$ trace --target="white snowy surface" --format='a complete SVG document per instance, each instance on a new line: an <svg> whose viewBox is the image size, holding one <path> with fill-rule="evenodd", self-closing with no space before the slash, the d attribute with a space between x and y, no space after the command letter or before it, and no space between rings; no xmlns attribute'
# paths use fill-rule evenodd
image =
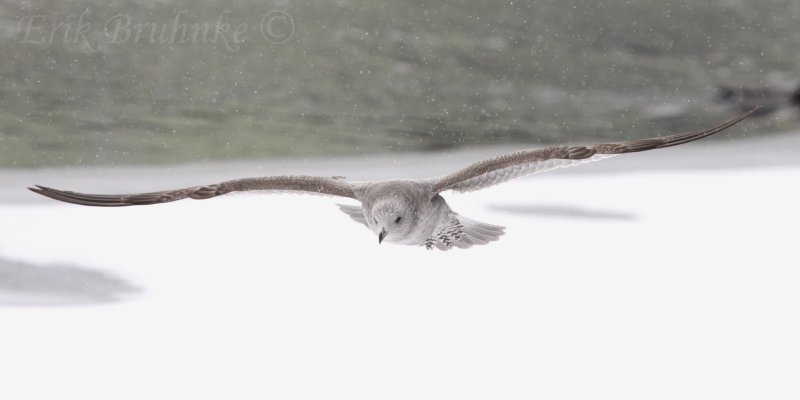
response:
<svg viewBox="0 0 800 400"><path fill-rule="evenodd" d="M476 193L446 196L454 210L470 218L507 227L505 237L487 246L443 252L379 243L372 233L336 209L336 199L310 196L234 196L145 207L98 209L45 201L0 203L0 399L41 399L549 399L795 399L800 397L800 254L797 227L800 223L800 165L745 168L537 175ZM78 190L53 182L31 182Z"/></svg>

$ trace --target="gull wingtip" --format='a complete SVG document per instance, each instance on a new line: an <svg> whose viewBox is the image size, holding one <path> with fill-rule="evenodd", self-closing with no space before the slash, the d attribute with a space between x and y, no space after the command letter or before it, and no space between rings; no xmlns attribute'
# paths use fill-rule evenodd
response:
<svg viewBox="0 0 800 400"><path fill-rule="evenodd" d="M35 184L34 185L27 188L30 190L38 193L41 192L55 192L59 190L55 189L46 186Z"/></svg>

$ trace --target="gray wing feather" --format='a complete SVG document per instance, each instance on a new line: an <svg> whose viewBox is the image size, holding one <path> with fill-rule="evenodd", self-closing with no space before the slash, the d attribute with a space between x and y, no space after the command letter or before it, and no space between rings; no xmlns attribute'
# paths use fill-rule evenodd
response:
<svg viewBox="0 0 800 400"><path fill-rule="evenodd" d="M616 156L616 154L596 154L587 158L574 160L570 159L548 159L541 161L515 165L495 170L466 179L435 191L452 190L458 192L465 192L477 190L485 188L499 184L515 178L548 171L560 168L569 167L600 160Z"/></svg>
<svg viewBox="0 0 800 400"><path fill-rule="evenodd" d="M440 192L448 190L463 192L481 189L504 182L514 178L559 168L573 166L609 158L620 154L643 151L674 146L700 139L727 129L746 118L759 109L756 108L712 128L676 134L668 136L636 140L627 142L581 146L563 146L520 151L491 158L474 164L448 175L433 179L433 192Z"/></svg>
<svg viewBox="0 0 800 400"><path fill-rule="evenodd" d="M356 187L352 184L337 178L333 178L309 176L273 176L241 179L228 181L215 184L167 191L134 194L108 195L88 194L54 189L38 185L29 189L34 192L53 199L70 203L89 206L110 207L159 204L188 198L195 199L206 199L234 192L255 191L272 191L310 193L355 198Z"/></svg>
<svg viewBox="0 0 800 400"><path fill-rule="evenodd" d="M341 204L337 204L341 211L348 215L351 219L368 227L363 211L361 206L347 205Z"/></svg>

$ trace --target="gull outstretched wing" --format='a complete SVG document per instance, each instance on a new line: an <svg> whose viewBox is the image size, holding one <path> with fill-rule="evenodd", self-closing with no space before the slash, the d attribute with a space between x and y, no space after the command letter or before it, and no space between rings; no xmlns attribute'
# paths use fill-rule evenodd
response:
<svg viewBox="0 0 800 400"><path fill-rule="evenodd" d="M434 193L450 190L458 192L474 191L502 183L515 178L532 174L609 158L620 154L644 151L674 146L704 138L727 129L753 114L759 108L755 108L730 120L712 128L659 137L615 143L580 146L562 146L519 151L498 156L478 162L455 172L432 180Z"/></svg>
<svg viewBox="0 0 800 400"><path fill-rule="evenodd" d="M180 200L188 198L195 199L206 199L234 192L259 191L293 192L317 194L356 198L354 185L341 179L311 176L270 176L233 180L205 186L198 186L181 189L147 193L112 195L96 194L90 194L54 189L38 185L29 189L34 192L47 197L64 202L88 206L111 207L158 204Z"/></svg>

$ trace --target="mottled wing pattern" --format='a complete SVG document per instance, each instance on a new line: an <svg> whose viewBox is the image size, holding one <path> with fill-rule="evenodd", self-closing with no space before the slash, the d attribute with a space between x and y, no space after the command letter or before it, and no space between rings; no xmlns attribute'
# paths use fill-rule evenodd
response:
<svg viewBox="0 0 800 400"><path fill-rule="evenodd" d="M546 154L539 155L542 159L538 161L531 161L517 164L513 164L495 169L489 169L484 173L477 173L473 176L457 182L453 179L454 183L447 185L445 181L435 186L434 191L439 192L449 190L460 192L467 192L482 189L508 181L515 178L548 171L560 168L574 166L604 159L616 156L616 154L596 154L589 157L576 159L562 158L546 158L552 156L559 157L571 157L566 152L559 156L552 155L556 152ZM522 152L506 154L509 157L525 157ZM542 150L557 150L553 148ZM570 148L562 148L568 151Z"/></svg>
<svg viewBox="0 0 800 400"><path fill-rule="evenodd" d="M147 193L115 195L108 195L88 194L54 189L38 185L29 189L34 192L53 199L75 204L90 206L111 207L158 204L180 200L188 198L195 199L206 199L234 192L255 191L271 191L294 192L320 194L355 198L354 186L349 183L338 178L333 178L309 176L276 176L272 177L262 177L233 180L205 186L199 186L182 189Z"/></svg>
<svg viewBox="0 0 800 400"><path fill-rule="evenodd" d="M465 249L475 245L483 245L498 240L500 236L504 234L504 227L480 222L472 220L455 213L451 213L434 231L430 238L421 244L430 250L434 248L441 250L448 250L454 247Z"/></svg>
<svg viewBox="0 0 800 400"><path fill-rule="evenodd" d="M727 129L754 113L756 108L712 128L676 134L668 136L644 139L625 142L584 146L563 146L520 151L499 156L476 163L453 173L433 180L433 191L438 192L449 190L465 192L481 189L504 182L514 178L564 167L572 166L608 158L621 154L675 146L703 138Z"/></svg>

